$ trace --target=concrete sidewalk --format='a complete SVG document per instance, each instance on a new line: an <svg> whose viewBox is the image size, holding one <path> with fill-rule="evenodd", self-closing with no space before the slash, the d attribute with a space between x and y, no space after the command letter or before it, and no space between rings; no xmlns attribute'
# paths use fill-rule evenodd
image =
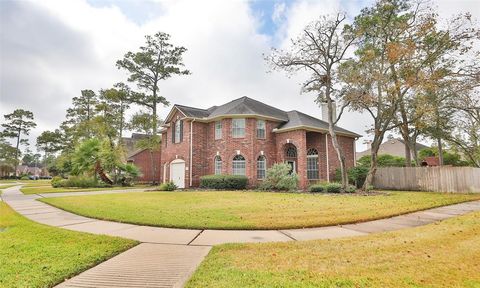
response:
<svg viewBox="0 0 480 288"><path fill-rule="evenodd" d="M19 190L19 186L4 189L2 199L19 213L32 220L44 224L71 230L128 238L155 245L139 245L146 248L132 249L97 266L64 283L64 287L138 287L139 280L149 287L176 287L182 284L189 274L202 260L212 245L227 243L250 243L324 239L359 236L375 233L402 229L424 225L475 211L480 211L480 201L475 201L435 208L384 219L355 224L303 229L273 230L211 230L177 229L145 226L93 219L81 216L59 209L38 201L39 195L24 195ZM133 274L139 275L138 281L133 279L129 282L114 282L123 280L122 275L128 275L130 266L144 267L145 273L138 272ZM114 191L97 191L95 192L72 192L67 196L80 195L88 195L112 193ZM61 197L68 193L56 193L48 197ZM123 268L119 263L131 263ZM128 190L124 192L134 192ZM116 271L111 273L107 271Z"/></svg>

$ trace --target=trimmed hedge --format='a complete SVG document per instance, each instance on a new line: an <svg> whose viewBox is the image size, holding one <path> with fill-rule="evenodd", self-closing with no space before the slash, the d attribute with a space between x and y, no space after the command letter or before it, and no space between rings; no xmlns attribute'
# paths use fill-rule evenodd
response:
<svg viewBox="0 0 480 288"><path fill-rule="evenodd" d="M326 192L331 193L338 193L342 192L342 185L338 183L328 183L330 184L326 184L325 187Z"/></svg>
<svg viewBox="0 0 480 288"><path fill-rule="evenodd" d="M208 175L200 177L200 187L205 188L219 190L225 190L223 189L232 190L238 190L245 189L248 183L248 179L246 176L234 175Z"/></svg>
<svg viewBox="0 0 480 288"><path fill-rule="evenodd" d="M313 193L324 192L325 188L324 190L324 185L320 184L314 184L309 187L309 191Z"/></svg>

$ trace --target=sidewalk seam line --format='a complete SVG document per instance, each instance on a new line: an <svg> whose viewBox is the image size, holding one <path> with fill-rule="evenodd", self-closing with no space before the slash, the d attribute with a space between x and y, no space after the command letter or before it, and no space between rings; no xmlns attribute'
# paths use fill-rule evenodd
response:
<svg viewBox="0 0 480 288"><path fill-rule="evenodd" d="M187 247L189 245L201 235L205 230L206 229L202 229L189 243L188 241Z"/></svg>
<svg viewBox="0 0 480 288"><path fill-rule="evenodd" d="M294 241L299 241L296 239L292 236L280 230L275 230L282 234L286 236Z"/></svg>

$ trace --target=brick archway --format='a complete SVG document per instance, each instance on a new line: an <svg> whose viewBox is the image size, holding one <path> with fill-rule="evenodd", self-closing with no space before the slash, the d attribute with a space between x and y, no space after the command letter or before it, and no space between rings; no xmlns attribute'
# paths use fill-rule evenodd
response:
<svg viewBox="0 0 480 288"><path fill-rule="evenodd" d="M294 172L298 174L298 153L297 148L294 144L290 143L288 143L283 146L284 159L285 163L289 164L291 167L291 172Z"/></svg>

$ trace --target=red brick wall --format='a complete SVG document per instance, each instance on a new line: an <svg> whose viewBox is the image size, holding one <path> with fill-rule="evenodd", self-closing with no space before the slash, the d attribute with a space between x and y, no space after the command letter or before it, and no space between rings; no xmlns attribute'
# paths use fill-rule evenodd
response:
<svg viewBox="0 0 480 288"><path fill-rule="evenodd" d="M129 162L133 163L135 165L141 170L142 176L137 180L140 182L150 182L154 180L158 183L162 182L161 175L161 151L154 151L153 154L154 161L156 162L157 168L157 172L154 178L151 160L152 155L149 150L144 150L140 152L129 158Z"/></svg>
<svg viewBox="0 0 480 288"><path fill-rule="evenodd" d="M257 174L257 166L256 162L258 157L263 152L267 162L267 168L272 166L276 161L275 134L271 131L278 126L278 123L271 121L266 121L266 135L265 139L257 139L256 134L256 119L251 118L247 118L245 124L245 138L233 138L231 134L231 127L232 119L222 119L222 139L215 140L214 130L216 126L214 122L207 124L205 136L207 148L205 162L205 175L210 174L214 174L214 159L217 154L222 158L222 174L232 174L232 161L238 149L246 161L246 175L249 179L249 185L254 186L258 185Z"/></svg>

